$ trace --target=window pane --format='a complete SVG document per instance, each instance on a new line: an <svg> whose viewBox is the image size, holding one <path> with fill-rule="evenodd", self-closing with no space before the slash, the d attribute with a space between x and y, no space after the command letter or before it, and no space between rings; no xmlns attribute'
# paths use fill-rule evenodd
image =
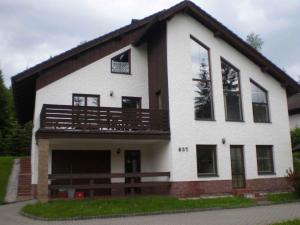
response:
<svg viewBox="0 0 300 225"><path fill-rule="evenodd" d="M208 50L196 42L197 41L192 40L191 43L191 49L192 69L192 78L200 79L204 79L208 80L210 79L209 56Z"/></svg>
<svg viewBox="0 0 300 225"><path fill-rule="evenodd" d="M268 112L268 105L264 104L258 104L254 103L252 104L253 108L254 121L257 122L267 122L269 121Z"/></svg>
<svg viewBox="0 0 300 225"><path fill-rule="evenodd" d="M269 114L267 96L267 92L254 83L252 81L251 83L251 91L252 99L253 113L254 121L257 122L269 122Z"/></svg>
<svg viewBox="0 0 300 225"><path fill-rule="evenodd" d="M95 106L95 107L99 106L99 102L97 101L99 101L98 97L87 97L87 106Z"/></svg>
<svg viewBox="0 0 300 225"><path fill-rule="evenodd" d="M192 71L193 84L194 96L194 111L196 119L213 119L212 97L211 84L210 76L209 59L209 53L207 49L193 39L191 41L191 49Z"/></svg>
<svg viewBox="0 0 300 225"><path fill-rule="evenodd" d="M223 88L225 105L226 115L226 120L233 121L241 121L243 120L242 111L241 96L240 92L239 75L239 71L231 65L225 61L221 59L221 68L222 72Z"/></svg>
<svg viewBox="0 0 300 225"><path fill-rule="evenodd" d="M272 146L256 146L257 158L257 162L258 172L259 174L268 173L274 173L273 161L273 157Z"/></svg>
<svg viewBox="0 0 300 225"><path fill-rule="evenodd" d="M137 109L141 108L141 98L133 97L123 97L122 100L122 107L125 108L133 108Z"/></svg>
<svg viewBox="0 0 300 225"><path fill-rule="evenodd" d="M216 146L202 146L198 145L197 148L197 161L198 175L215 175L217 174L216 163Z"/></svg>
<svg viewBox="0 0 300 225"><path fill-rule="evenodd" d="M225 98L226 114L227 118L225 119L232 121L241 121L242 119L241 107L240 102L240 95L239 93L235 93L227 92L229 93L225 93Z"/></svg>
<svg viewBox="0 0 300 225"><path fill-rule="evenodd" d="M211 92L211 83L208 81L194 81L194 93L195 95L194 100L195 114L195 118L198 119L211 119L212 117L212 111Z"/></svg>
<svg viewBox="0 0 300 225"><path fill-rule="evenodd" d="M251 83L251 90L252 98L252 102L259 103L267 103L267 95L265 91L260 88L252 82Z"/></svg>
<svg viewBox="0 0 300 225"><path fill-rule="evenodd" d="M240 91L239 82L239 71L223 60L221 62L222 77L223 83L223 88L224 92L228 92L226 91L232 92L236 92Z"/></svg>
<svg viewBox="0 0 300 225"><path fill-rule="evenodd" d="M112 58L111 63L111 71L115 73L120 73L129 74L130 72L130 62L129 57L130 51L126 51L126 52L120 54Z"/></svg>
<svg viewBox="0 0 300 225"><path fill-rule="evenodd" d="M73 99L73 105L76 106L85 106L85 97L81 96L74 96Z"/></svg>

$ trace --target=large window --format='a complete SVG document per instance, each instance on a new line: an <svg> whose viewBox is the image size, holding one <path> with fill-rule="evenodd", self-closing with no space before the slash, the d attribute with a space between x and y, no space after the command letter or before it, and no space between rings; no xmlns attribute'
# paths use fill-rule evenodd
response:
<svg viewBox="0 0 300 225"><path fill-rule="evenodd" d="M251 88L252 100L252 104L253 112L254 122L270 122L269 113L268 100L267 91L253 81L251 81Z"/></svg>
<svg viewBox="0 0 300 225"><path fill-rule="evenodd" d="M122 99L122 108L140 109L141 107L141 98L139 97L129 97L123 96Z"/></svg>
<svg viewBox="0 0 300 225"><path fill-rule="evenodd" d="M130 50L128 50L118 55L113 57L111 60L111 72L113 73L126 74L130 74Z"/></svg>
<svg viewBox="0 0 300 225"><path fill-rule="evenodd" d="M273 147L270 145L258 145L256 146L257 162L258 174L262 174L260 175L267 174L274 174L273 155Z"/></svg>
<svg viewBox="0 0 300 225"><path fill-rule="evenodd" d="M216 145L198 145L196 146L197 154L197 168L198 176L217 176L217 171L216 152Z"/></svg>
<svg viewBox="0 0 300 225"><path fill-rule="evenodd" d="M240 86L239 74L239 70L232 65L230 63L223 59L221 59L221 66L223 85L223 89L225 105L226 120L229 121L242 121L243 119L242 108L241 93Z"/></svg>
<svg viewBox="0 0 300 225"><path fill-rule="evenodd" d="M209 49L198 41L195 38L191 37L191 49L192 71L192 76L194 91L194 107L195 119L204 120L214 120L213 111L212 90L211 79L210 68L209 53Z"/></svg>
<svg viewBox="0 0 300 225"><path fill-rule="evenodd" d="M100 105L100 97L99 95L81 94L73 94L73 106L92 106L99 107Z"/></svg>

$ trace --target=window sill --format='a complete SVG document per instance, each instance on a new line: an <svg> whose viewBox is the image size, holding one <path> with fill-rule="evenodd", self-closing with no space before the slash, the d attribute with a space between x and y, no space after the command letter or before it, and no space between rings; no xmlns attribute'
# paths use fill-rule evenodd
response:
<svg viewBox="0 0 300 225"><path fill-rule="evenodd" d="M198 174L198 178L204 178L215 177L219 177L219 175L217 174Z"/></svg>
<svg viewBox="0 0 300 225"><path fill-rule="evenodd" d="M276 173L274 172L262 172L257 174L260 176L269 175L276 175Z"/></svg>
<svg viewBox="0 0 300 225"><path fill-rule="evenodd" d="M272 124L272 122L258 122L254 121L254 123L259 124Z"/></svg>
<svg viewBox="0 0 300 225"><path fill-rule="evenodd" d="M201 119L195 118L196 121L212 121L213 122L217 120L213 119Z"/></svg>
<svg viewBox="0 0 300 225"><path fill-rule="evenodd" d="M244 123L246 121L242 120L236 120L238 121L232 120L226 120L226 122L239 122Z"/></svg>
<svg viewBox="0 0 300 225"><path fill-rule="evenodd" d="M111 70L111 74L115 74L124 75L133 75L130 73L126 73L112 72Z"/></svg>

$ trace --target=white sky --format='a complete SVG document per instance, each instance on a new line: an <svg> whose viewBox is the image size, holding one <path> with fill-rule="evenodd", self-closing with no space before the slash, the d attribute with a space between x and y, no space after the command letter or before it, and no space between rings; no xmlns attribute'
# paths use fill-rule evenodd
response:
<svg viewBox="0 0 300 225"><path fill-rule="evenodd" d="M78 45L82 42L90 40L130 23L132 18L140 19L144 17L180 2L175 0L58 0L0 0L0 66L5 76L6 85L10 85L10 77L49 58ZM260 34L264 41L262 53L280 67L285 69L294 79L299 80L300 74L300 0L227 0L194 0L195 3L234 32L244 39L251 32Z"/></svg>

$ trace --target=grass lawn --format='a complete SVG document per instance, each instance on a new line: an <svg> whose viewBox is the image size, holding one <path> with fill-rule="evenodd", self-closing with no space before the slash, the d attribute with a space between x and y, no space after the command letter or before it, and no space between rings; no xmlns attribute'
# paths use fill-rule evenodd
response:
<svg viewBox="0 0 300 225"><path fill-rule="evenodd" d="M279 203L291 201L298 201L300 200L300 196L298 196L294 193L275 193L273 194L267 194L267 200L273 203Z"/></svg>
<svg viewBox="0 0 300 225"><path fill-rule="evenodd" d="M0 157L0 204L2 204L4 200L5 197L8 180L11 172L12 164L13 166L14 157Z"/></svg>
<svg viewBox="0 0 300 225"><path fill-rule="evenodd" d="M83 200L61 200L51 201L47 203L37 203L24 206L22 210L24 213L40 217L51 219L56 219L80 217L105 216L109 216L129 214L134 214L152 212L162 212L180 210L208 208L222 207L223 208L252 206L254 203L252 200L240 197L226 197L220 198L198 199L181 200L171 197L160 197L156 196L154 197L136 197L120 199L111 199L91 200L87 199Z"/></svg>
<svg viewBox="0 0 300 225"><path fill-rule="evenodd" d="M291 220L279 223L271 224L274 225L300 225L300 220L296 219L298 220Z"/></svg>

